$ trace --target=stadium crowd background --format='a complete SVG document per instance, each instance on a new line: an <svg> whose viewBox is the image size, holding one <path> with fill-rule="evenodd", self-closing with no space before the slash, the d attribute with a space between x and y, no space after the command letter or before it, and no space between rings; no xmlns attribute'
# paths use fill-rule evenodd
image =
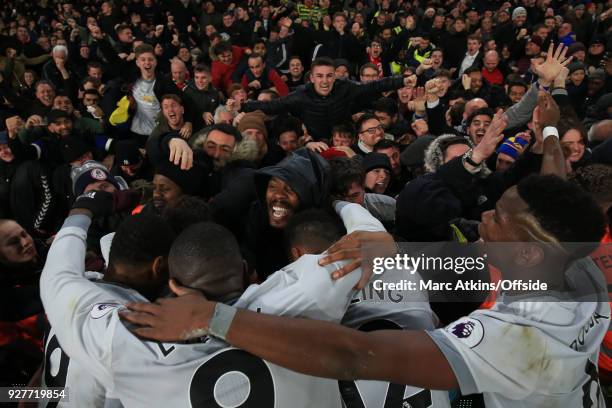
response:
<svg viewBox="0 0 612 408"><path fill-rule="evenodd" d="M543 169L543 127L557 128L564 167L561 175L590 194L606 216L605 234L596 239L610 243L610 210L612 198L612 1L517 0L513 1L446 0L242 1L147 0L137 1L4 1L0 6L0 351L2 385L28 383L44 361L43 333L48 326L39 293L39 281L49 248L78 197L89 191L121 192L116 212L94 219L87 236L86 270L104 273L109 250L100 239L137 214L160 217L174 236L197 221L214 221L228 229L236 238L249 269L249 282L261 282L291 261L286 244L294 238L288 228L294 216L314 207L330 212L333 199L361 204L399 241L475 241L482 237L476 225L484 212L493 209L505 190ZM606 339L600 357L600 376L608 382L612 373L612 340ZM467 303L457 308L435 310L443 326L475 308ZM152 226L123 241L125 258L140 250L134 239L160 234ZM558 208L550 202L550 217L573 218L571 208ZM138 282L135 287L147 288L147 282Z"/></svg>

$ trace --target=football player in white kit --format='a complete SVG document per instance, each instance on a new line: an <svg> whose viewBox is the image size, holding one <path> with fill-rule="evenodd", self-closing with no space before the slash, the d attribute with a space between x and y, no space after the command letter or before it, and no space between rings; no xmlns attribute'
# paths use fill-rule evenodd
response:
<svg viewBox="0 0 612 408"><path fill-rule="evenodd" d="M438 325L438 319L430 307L426 290L403 291L399 290L378 291L374 289L374 280L371 280L366 287L356 292L346 313L341 322L344 326L364 331L385 330L435 329ZM340 391L346 408L373 408L409 406L414 408L431 406L442 408L450 407L449 395L447 391L427 390L421 388L379 381L359 380L355 381L339 381ZM313 209L301 212L293 216L285 229L285 238L292 259L297 259L305 254L320 254L341 238L342 234L334 225L334 221L322 210ZM419 282L420 277L419 273L411 270L388 269L383 274L375 275L375 279L387 283L405 281ZM354 213L355 216L364 216L359 213Z"/></svg>
<svg viewBox="0 0 612 408"><path fill-rule="evenodd" d="M139 288L152 299L157 298L166 285L167 267L167 256L173 241L173 233L169 226L159 217L149 214L140 214L126 219L113 234L115 245L110 256L106 254L106 261L109 267L105 275L95 272L86 272L83 278L100 287L100 292L105 294L106 298L88 308L89 315L93 320L107 313L118 306L113 299L136 300L144 301L148 299L133 288ZM45 337L45 357L40 385L48 387L67 387L70 398L66 401L39 401L39 407L104 407L108 408L122 405L108 397L106 387L92 374L89 365L69 357L60 345L55 326L51 326ZM158 269L158 279L151 275L154 268ZM147 287L139 284L139 277L141 282L148 282ZM71 252L66 252L62 257L69 257Z"/></svg>
<svg viewBox="0 0 612 408"><path fill-rule="evenodd" d="M75 361L88 367L95 378L106 389L107 395L119 398L126 406L186 406L215 401L220 406L245 406L296 407L303 406L340 407L340 399L335 382L300 375L264 362L239 350L221 350L224 346L221 342L209 341L196 344L163 344L155 342L143 342L132 335L119 320L117 312L125 301L140 300L95 284L84 278L83 262L87 227L91 221L92 211L86 208L73 210L54 241L41 280L41 295L50 322L63 349ZM359 278L358 274L336 282L330 279L331 272L343 266L346 262L322 267L318 265L319 256L304 256L297 262L279 271L276 279L290 283L281 290L274 290L276 283L273 275L263 285L250 286L240 304L259 312L329 319L333 321L340 321L350 301L353 287ZM355 211L362 212L359 216L349 217L360 221L346 226L349 230L384 231L382 225L376 219L365 217L367 211L358 205L339 203L336 207L341 215ZM242 267L236 243L234 252L226 245L225 252ZM242 268L235 283L244 285ZM95 191L91 201L106 195ZM152 387L148 381L154 378L160 380ZM261 405L262 401L272 401L271 405ZM197 287L203 282L192 282Z"/></svg>
<svg viewBox="0 0 612 408"><path fill-rule="evenodd" d="M599 347L609 325L610 313L604 276L587 256L588 251L575 251L555 260L566 262L555 277L571 290L562 294L560 302L532 302L542 298L525 296L518 299L501 292L491 310L477 310L444 328L426 331L378 331L366 333L330 323L265 315L219 305L192 293L173 299L161 306L142 303L129 305L133 313L122 313L123 318L145 326L134 330L140 335L159 340L185 339L192 330L207 331L233 345L279 365L307 374L344 380L375 379L433 389L461 389L463 394L482 393L487 407L522 408L549 406L568 408L606 406L598 383L596 366ZM604 233L604 215L590 195L556 175L530 176L505 192L493 210L484 213L479 229L481 238L487 242L516 242L505 254L514 267L522 266L531 279L541 278L542 243L582 242L597 243ZM587 286L596 297L588 301L572 300L570 291L579 286ZM341 253L328 258L335 260L347 256Z"/></svg>

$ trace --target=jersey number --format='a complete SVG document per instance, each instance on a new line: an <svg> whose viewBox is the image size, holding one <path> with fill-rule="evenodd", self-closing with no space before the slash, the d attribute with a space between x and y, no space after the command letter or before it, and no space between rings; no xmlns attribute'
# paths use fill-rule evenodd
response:
<svg viewBox="0 0 612 408"><path fill-rule="evenodd" d="M194 374L190 387L190 399L192 407L196 408L203 407L209 407L220 408L224 407L245 408L273 408L275 399L274 386L270 369L261 359L241 350L231 349L222 352L212 357L200 366Z"/></svg>
<svg viewBox="0 0 612 408"><path fill-rule="evenodd" d="M432 406L432 397L430 390L422 390L404 399L406 389L405 385L389 383L384 403L383 408L426 408ZM355 381L339 381L340 392L347 408L371 408L366 406L358 389ZM397 323L384 319L379 319L368 322L360 326L359 330L368 332L380 330L401 330L401 328Z"/></svg>
<svg viewBox="0 0 612 408"><path fill-rule="evenodd" d="M47 387L65 387L69 362L69 357L64 353L59 344L55 335L53 335L47 344L45 356L44 369L45 383ZM60 354L59 365L55 375L52 374L52 365L51 363L52 355L57 355L58 352ZM47 408L55 408L59 403L51 401L47 403Z"/></svg>

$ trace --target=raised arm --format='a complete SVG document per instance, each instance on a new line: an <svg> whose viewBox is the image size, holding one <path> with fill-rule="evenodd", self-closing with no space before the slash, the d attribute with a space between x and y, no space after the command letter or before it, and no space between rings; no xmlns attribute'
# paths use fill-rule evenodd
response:
<svg viewBox="0 0 612 408"><path fill-rule="evenodd" d="M112 331L89 330L89 325L96 324L101 327L94 310L97 305L104 304L111 309L119 307L114 297L100 286L90 281L84 276L85 268L84 264L86 249L87 231L91 223L91 213L86 210L72 210L71 214L65 221L60 231L55 238L48 254L47 260L40 279L41 297L49 322L53 326L60 343L68 355L87 365L91 373L107 385L112 384L112 378L105 363L108 358L108 348L111 343ZM111 326L111 319L118 320L116 315L107 314L99 316L106 325Z"/></svg>

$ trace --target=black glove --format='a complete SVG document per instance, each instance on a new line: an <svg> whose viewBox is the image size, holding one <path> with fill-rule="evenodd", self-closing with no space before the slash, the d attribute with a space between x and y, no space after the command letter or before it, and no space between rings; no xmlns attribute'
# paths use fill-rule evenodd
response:
<svg viewBox="0 0 612 408"><path fill-rule="evenodd" d="M72 209L86 209L92 212L94 218L108 216L113 214L115 210L115 205L116 199L115 194L103 191L89 191L77 197L73 205Z"/></svg>

